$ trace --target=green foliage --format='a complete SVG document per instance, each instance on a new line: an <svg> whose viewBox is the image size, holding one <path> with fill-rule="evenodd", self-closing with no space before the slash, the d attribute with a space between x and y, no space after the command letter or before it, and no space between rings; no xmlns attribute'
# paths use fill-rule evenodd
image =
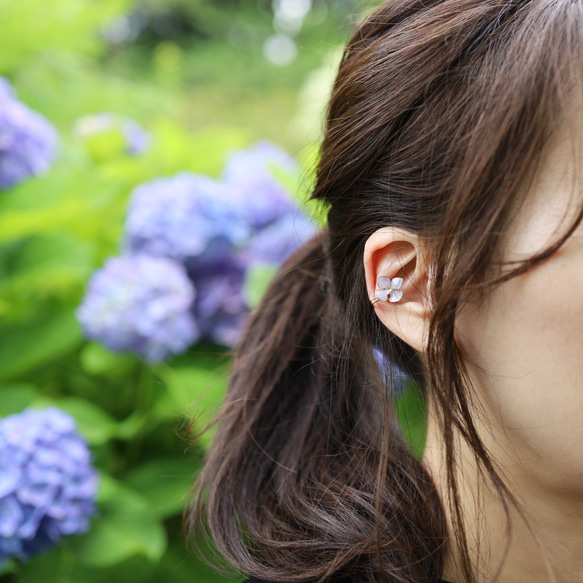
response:
<svg viewBox="0 0 583 583"><path fill-rule="evenodd" d="M186 415L192 422L191 434L199 435L198 443L204 447L209 445L213 435L212 429L205 431L219 412L226 387L227 374L226 361L221 353L203 347L190 354L174 359L173 366L160 366L161 377L167 388L169 399L170 412L179 412Z"/></svg>
<svg viewBox="0 0 583 583"><path fill-rule="evenodd" d="M51 399L44 397L40 397L31 404L38 407L56 406L70 415L75 419L78 428L80 432L90 445L94 446L103 445L113 438L119 436L120 432L119 424L105 411L100 407L85 399L74 397L68 397L57 399Z"/></svg>
<svg viewBox="0 0 583 583"><path fill-rule="evenodd" d="M0 417L4 417L13 414L18 413L22 411L33 403L38 394L37 388L32 384L18 383L0 385Z"/></svg>
<svg viewBox="0 0 583 583"><path fill-rule="evenodd" d="M53 50L66 50L96 56L103 50L98 34L101 23L123 12L129 4L127 0L103 0L96 2L89 0L52 0L48 2L39 2L35 0L3 0L0 4L0 20L2 24L2 46L11 48L0 52L0 73L12 72L28 58L42 52Z"/></svg>
<svg viewBox="0 0 583 583"><path fill-rule="evenodd" d="M395 398L395 407L397 416L411 450L418 459L422 457L425 445L426 437L426 420L427 410L425 397L421 389L412 382L408 382L403 393L399 395Z"/></svg>
<svg viewBox="0 0 583 583"><path fill-rule="evenodd" d="M108 52L99 35L103 24L126 9L126 0L61 0L44 4L35 0L8 0L0 4L3 33L0 39L0 73L9 74L20 98L58 125L61 140L59 158L49 173L0 193L0 417L17 413L28 407L56 406L73 416L82 435L90 443L100 475L98 513L88 534L65 540L63 544L23 565L13 562L3 566L0 581L19 583L42 580L47 582L218 581L222 578L187 553L181 531L180 518L210 439L208 435L185 453L188 442L178 432L189 425L192 415L205 424L220 405L224 392L228 358L214 347L203 348L175 362L151 368L128 355L118 354L83 339L75 313L90 276L109 256L117 254L129 192L140 183L184 170L218 177L230 150L248 146L256 138L247 131L230 125L190 128L179 119L182 89L158 90L152 83L110 75L97 59ZM146 126L152 137L150 150L138 157L129 157L119 129L88 137L77 136L75 129L78 116L103 110L133 117Z"/></svg>
<svg viewBox="0 0 583 583"><path fill-rule="evenodd" d="M231 150L248 146L258 138L274 139L297 155L307 138L291 129L297 92L307 73L320 64L327 47L322 41L323 29L333 43L340 38L337 4L329 2L331 17L318 24L307 19L301 59L286 71L279 71L261 58L261 43L273 31L269 3L239 0L153 0L145 2L134 0L1 0L0 75L7 75L23 101L46 116L58 128L61 140L58 160L46 175L29 180L0 193L0 418L30 407L56 406L71 414L91 447L100 475L99 511L89 532L23 564L8 563L0 573L1 582L107 583L216 583L223 579L187 552L181 530L181 514L213 434L212 427L192 443L185 438L202 432L219 413L228 375L229 355L215 346L200 346L166 364L149 366L128 355L115 353L83 338L74 314L91 274L110 256L118 254L126 206L132 188L143 182L185 170L218 177ZM102 33L117 17L137 8L152 12L176 9L188 24L188 34L175 39L145 38L133 45L112 48L104 42ZM103 111L134 118L151 132L151 147L144 155L128 157L119 129L86 138L75 133L79 116ZM296 179L280 176L290 193L308 192L317 151L313 146L301 150L304 172ZM271 267L251 272L246 291L250 304L256 305L273 273ZM243 31L249 41L244 47L228 41Z"/></svg>
<svg viewBox="0 0 583 583"><path fill-rule="evenodd" d="M265 292L271 280L275 274L275 267L270 264L259 264L252 267L247 274L245 285L245 300L250 307L256 307L259 303Z"/></svg>
<svg viewBox="0 0 583 583"><path fill-rule="evenodd" d="M192 461L183 456L177 456L154 459L132 469L127 475L125 482L150 502L155 511L156 516L160 518L167 518L180 513L184 507L195 478Z"/></svg>
<svg viewBox="0 0 583 583"><path fill-rule="evenodd" d="M152 510L152 505L135 491L120 484L105 475L101 475L99 505L100 515L96 518L90 531L86 534L71 540L71 547L78 562L86 567L99 568L115 565L136 555L142 555L153 562L159 561L165 552L167 544L166 535L163 526Z"/></svg>
<svg viewBox="0 0 583 583"><path fill-rule="evenodd" d="M43 316L21 325L10 327L6 327L0 331L0 379L4 380L23 376L26 372L31 371L49 361L58 359L74 349L81 342L81 334L77 323L74 317L72 309L68 309L51 314L47 311Z"/></svg>

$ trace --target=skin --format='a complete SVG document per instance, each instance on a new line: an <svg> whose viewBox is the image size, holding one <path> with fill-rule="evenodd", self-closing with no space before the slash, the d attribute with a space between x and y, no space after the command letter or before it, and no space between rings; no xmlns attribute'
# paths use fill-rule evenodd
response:
<svg viewBox="0 0 583 583"><path fill-rule="evenodd" d="M583 225L550 259L523 275L514 278L464 306L456 321L457 340L464 350L474 404L473 417L483 442L519 503L524 517L511 507L512 537L507 538L507 518L497 496L479 475L471 452L459 441L461 497L473 564L477 568L478 580L505 583L541 582L576 583L583 581L583 395L581 384L583 377ZM499 253L504 260L524 259L545 248L562 232L579 210L583 168L580 155L573 150L574 136L583 136L581 116L569 115L550 141L514 219L501 242ZM386 227L372 235L366 245L364 259L369 295L374 296L376 277L406 272L403 300L396 304L378 302L373 308L383 324L423 354L431 312L428 252L423 240L411 232ZM444 453L441 434L430 400L428 438L423 462L434 478L447 512ZM449 550L444 577L453 583L463 582L454 543Z"/></svg>

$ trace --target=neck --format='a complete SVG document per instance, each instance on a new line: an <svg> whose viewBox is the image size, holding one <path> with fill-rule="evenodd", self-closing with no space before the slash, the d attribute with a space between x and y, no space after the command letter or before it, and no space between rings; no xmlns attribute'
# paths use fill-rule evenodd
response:
<svg viewBox="0 0 583 583"><path fill-rule="evenodd" d="M482 479L472 452L461 438L457 443L459 500L466 532L470 561L478 583L485 583L495 579L497 583L583 583L583 498L538 483L533 479L527 463L515 452L511 460L506 452L514 450L498 436L494 439L489 432L489 439L483 439L493 459L499 461L504 471L503 477L511 492L517 498L518 508L510 503L506 513L503 503L491 485ZM449 526L451 542L446 560L446 566L443 578L452 583L467 583L461 567L460 553L454 533L458 532L450 502L445 461L445 449L437 423L430 421L423 463L432 476L441 497ZM435 418L430 408L430 420Z"/></svg>

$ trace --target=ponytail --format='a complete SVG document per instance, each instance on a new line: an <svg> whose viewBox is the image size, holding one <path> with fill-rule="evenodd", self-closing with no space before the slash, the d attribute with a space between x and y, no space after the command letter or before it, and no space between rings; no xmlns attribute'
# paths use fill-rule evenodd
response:
<svg viewBox="0 0 583 583"><path fill-rule="evenodd" d="M261 305L252 316L235 354L227 401L220 417L217 436L197 485L197 494L188 525L198 541L208 535L221 556L238 571L271 581L436 582L441 576L445 532L439 500L429 477L405 445L392 408L390 392L385 387L370 344L349 326L345 311L334 293L327 258L327 231L322 231L285 263L272 282Z"/></svg>

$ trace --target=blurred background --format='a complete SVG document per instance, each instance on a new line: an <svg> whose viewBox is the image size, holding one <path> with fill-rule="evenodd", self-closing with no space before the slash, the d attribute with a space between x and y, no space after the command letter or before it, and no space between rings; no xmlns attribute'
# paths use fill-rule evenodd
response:
<svg viewBox="0 0 583 583"><path fill-rule="evenodd" d="M180 517L213 432L189 440L216 414L225 390L231 347L279 264L317 229L322 218L307 204L324 110L341 50L358 16L374 2L349 0L0 0L0 581L13 583L132 582L212 583L224 580L187 550Z"/></svg>

